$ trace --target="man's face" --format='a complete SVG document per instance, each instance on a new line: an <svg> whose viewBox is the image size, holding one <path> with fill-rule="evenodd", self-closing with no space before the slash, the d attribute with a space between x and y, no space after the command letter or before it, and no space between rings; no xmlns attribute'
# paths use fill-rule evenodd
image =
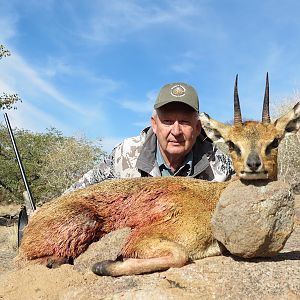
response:
<svg viewBox="0 0 300 300"><path fill-rule="evenodd" d="M164 155L169 159L181 157L183 158L192 148L195 143L197 137L200 133L201 129L200 121L196 117L196 112L194 111L186 105L181 103L174 102L163 106L157 110L157 115L151 118L153 130L157 137L160 148Z"/></svg>

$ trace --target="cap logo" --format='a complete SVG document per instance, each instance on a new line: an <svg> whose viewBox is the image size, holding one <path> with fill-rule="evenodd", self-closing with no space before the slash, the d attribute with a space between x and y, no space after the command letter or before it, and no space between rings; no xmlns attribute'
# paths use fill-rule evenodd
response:
<svg viewBox="0 0 300 300"><path fill-rule="evenodd" d="M181 97L185 95L185 93L186 89L181 85L176 85L172 87L171 90L171 95L177 97Z"/></svg>

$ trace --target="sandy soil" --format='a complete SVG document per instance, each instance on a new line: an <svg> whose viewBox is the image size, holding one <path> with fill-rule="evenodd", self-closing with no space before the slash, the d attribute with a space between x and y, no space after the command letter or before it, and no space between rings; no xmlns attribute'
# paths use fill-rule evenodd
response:
<svg viewBox="0 0 300 300"><path fill-rule="evenodd" d="M112 299L217 299L300 299L300 196L296 196L296 226L283 251L275 257L267 259L244 260L226 256L215 257L203 259L179 269L171 269L165 272L135 276L125 276L120 278L98 277L91 272L89 268L67 265L51 270L41 266L32 266L17 270L13 269L12 260L16 253L16 227L0 227L0 299ZM104 252L117 251L120 243L114 244L114 236L112 235L110 240L100 241L99 251Z"/></svg>

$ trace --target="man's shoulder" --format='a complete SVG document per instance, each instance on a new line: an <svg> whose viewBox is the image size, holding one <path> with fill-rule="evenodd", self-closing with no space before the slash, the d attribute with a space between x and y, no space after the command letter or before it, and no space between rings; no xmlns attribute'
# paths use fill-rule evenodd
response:
<svg viewBox="0 0 300 300"><path fill-rule="evenodd" d="M116 176L123 178L130 177L134 177L141 176L136 168L136 163L146 139L149 128L146 128L137 136L127 138L114 148L112 152L111 157L114 163L114 168Z"/></svg>
<svg viewBox="0 0 300 300"><path fill-rule="evenodd" d="M118 154L123 155L127 153L130 153L134 152L140 148L144 143L148 132L150 128L151 127L148 127L141 131L141 132L139 135L131 137L129 137L125 139L113 149L114 154L116 155Z"/></svg>

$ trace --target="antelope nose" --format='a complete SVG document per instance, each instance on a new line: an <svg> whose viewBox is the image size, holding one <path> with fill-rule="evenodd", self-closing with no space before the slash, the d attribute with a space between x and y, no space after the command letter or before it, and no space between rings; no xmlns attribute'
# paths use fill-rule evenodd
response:
<svg viewBox="0 0 300 300"><path fill-rule="evenodd" d="M247 161L247 165L250 169L252 171L257 171L260 166L261 166L261 162L260 158L257 153L250 153L250 155L248 157Z"/></svg>

